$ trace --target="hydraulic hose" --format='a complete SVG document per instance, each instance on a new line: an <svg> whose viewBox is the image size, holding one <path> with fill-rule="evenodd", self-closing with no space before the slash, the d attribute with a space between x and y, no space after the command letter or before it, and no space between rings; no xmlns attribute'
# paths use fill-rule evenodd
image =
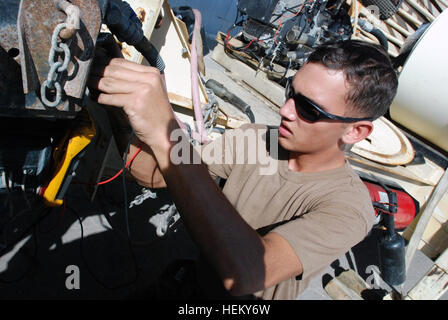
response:
<svg viewBox="0 0 448 320"><path fill-rule="evenodd" d="M210 79L204 84L216 94L219 97L225 101L229 102L247 115L252 123L255 123L255 118L250 106L238 97L232 93L227 90L222 84L217 81L213 79Z"/></svg>
<svg viewBox="0 0 448 320"><path fill-rule="evenodd" d="M376 37L381 45L381 47L382 45L387 52L388 50L388 41L386 37L383 32L379 29L374 27L369 21L362 19L358 19L358 24L364 31L368 32Z"/></svg>

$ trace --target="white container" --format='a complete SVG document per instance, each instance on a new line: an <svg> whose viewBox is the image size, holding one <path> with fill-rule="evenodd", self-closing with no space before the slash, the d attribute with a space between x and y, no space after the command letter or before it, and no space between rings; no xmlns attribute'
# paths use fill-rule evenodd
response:
<svg viewBox="0 0 448 320"><path fill-rule="evenodd" d="M392 119L435 145L448 152L448 10L444 10L431 24L419 40L404 65L399 77L399 83L397 95L390 108L390 114Z"/></svg>

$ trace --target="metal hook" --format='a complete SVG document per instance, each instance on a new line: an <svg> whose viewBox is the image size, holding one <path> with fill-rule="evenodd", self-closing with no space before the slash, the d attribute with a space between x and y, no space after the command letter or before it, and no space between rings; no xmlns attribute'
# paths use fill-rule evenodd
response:
<svg viewBox="0 0 448 320"><path fill-rule="evenodd" d="M66 28L61 31L59 35L61 39L65 39L66 40L71 38L77 32L75 31L80 29L80 11L79 7L72 4L66 0L54 0L54 5L55 3L56 8L64 12L67 16L65 24L67 24Z"/></svg>

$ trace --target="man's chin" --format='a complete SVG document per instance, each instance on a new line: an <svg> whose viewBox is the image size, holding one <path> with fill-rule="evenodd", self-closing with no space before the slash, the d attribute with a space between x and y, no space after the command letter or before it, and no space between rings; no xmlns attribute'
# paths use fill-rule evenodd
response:
<svg viewBox="0 0 448 320"><path fill-rule="evenodd" d="M280 135L278 137L278 142L281 147L286 150L290 150L292 149L292 145L288 138Z"/></svg>

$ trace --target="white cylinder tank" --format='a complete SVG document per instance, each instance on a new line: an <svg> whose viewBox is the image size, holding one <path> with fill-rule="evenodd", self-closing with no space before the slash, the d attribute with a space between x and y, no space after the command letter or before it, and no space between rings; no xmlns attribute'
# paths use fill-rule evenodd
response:
<svg viewBox="0 0 448 320"><path fill-rule="evenodd" d="M432 23L424 33L415 46L404 65L399 77L399 84L397 94L390 108L390 114L392 119L435 145L448 152L448 10L444 10Z"/></svg>

